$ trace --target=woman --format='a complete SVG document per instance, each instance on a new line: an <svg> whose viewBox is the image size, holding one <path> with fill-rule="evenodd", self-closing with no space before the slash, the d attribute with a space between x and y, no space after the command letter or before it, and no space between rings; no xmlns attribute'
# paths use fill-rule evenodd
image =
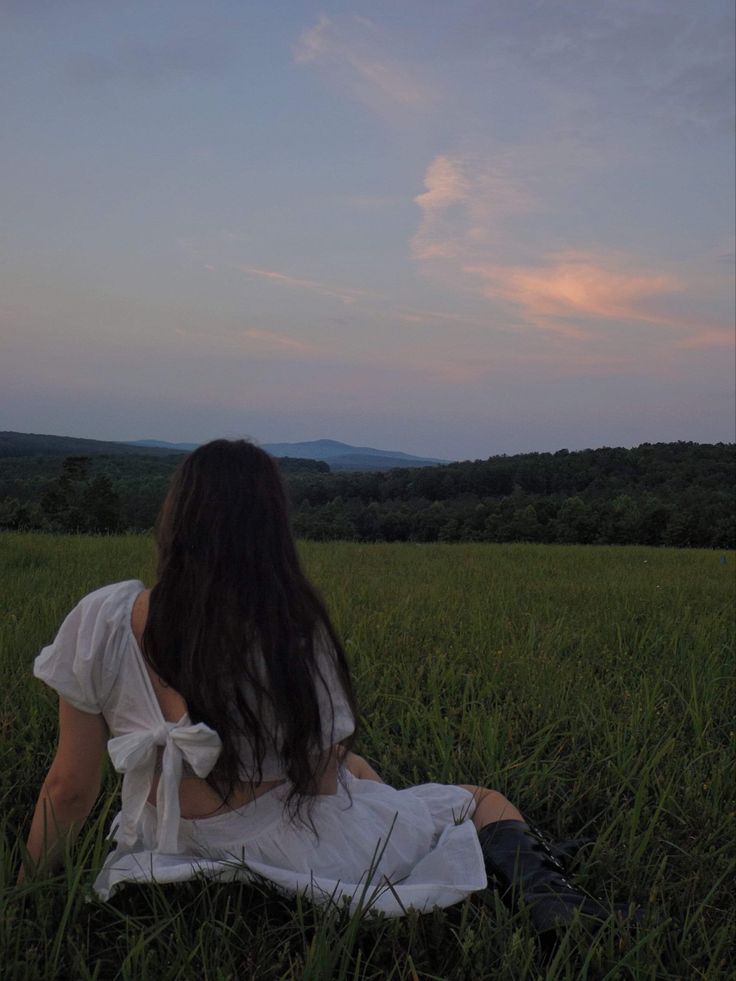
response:
<svg viewBox="0 0 736 981"><path fill-rule="evenodd" d="M150 592L138 581L117 583L87 595L67 617L56 638L36 659L34 673L60 694L58 749L38 798L26 851L34 872L57 862L65 839L79 831L98 795L105 750L123 776L121 809L111 832L116 844L95 882L95 892L105 900L124 882L180 882L201 873L223 879L261 875L288 893L304 892L313 900L368 906L391 915L449 905L486 886L486 867L511 905L522 897L540 934L569 923L578 913L603 921L612 911L571 886L560 864L514 806L499 793L478 787L429 784L398 790L385 784L369 764L349 750L356 724L356 707L345 655L322 602L302 571L289 527L286 500L277 466L268 454L248 442L217 440L192 452L175 476L157 524L158 577Z"/></svg>

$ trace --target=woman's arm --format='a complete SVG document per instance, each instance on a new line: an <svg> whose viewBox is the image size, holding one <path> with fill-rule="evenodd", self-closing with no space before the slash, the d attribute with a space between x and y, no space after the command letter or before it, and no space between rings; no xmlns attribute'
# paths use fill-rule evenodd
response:
<svg viewBox="0 0 736 981"><path fill-rule="evenodd" d="M353 775L359 779L372 780L376 782L384 782L377 772L375 771L365 759L349 751L344 754L343 763L350 771Z"/></svg>
<svg viewBox="0 0 736 981"><path fill-rule="evenodd" d="M39 794L26 847L28 866L21 869L19 883L28 874L44 868L53 868L62 857L64 840L68 837L74 838L86 819L99 793L108 731L103 717L78 710L60 697L59 706L59 739L55 756Z"/></svg>
<svg viewBox="0 0 736 981"><path fill-rule="evenodd" d="M341 763L358 779L372 780L378 782L384 782L375 770L369 765L365 759L345 749L339 744L332 747L331 751L325 755L316 776L317 790L317 795L331 795L336 793L338 768Z"/></svg>

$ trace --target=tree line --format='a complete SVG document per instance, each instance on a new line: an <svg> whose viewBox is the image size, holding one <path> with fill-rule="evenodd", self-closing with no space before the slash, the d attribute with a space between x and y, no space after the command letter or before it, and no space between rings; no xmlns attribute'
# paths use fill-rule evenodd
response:
<svg viewBox="0 0 736 981"><path fill-rule="evenodd" d="M731 444L701 444L681 442L669 444L644 444L634 449L612 448L503 456L412 471L396 470L381 474L334 474L325 479L296 474L292 483L295 529L301 537L396 541L475 541L601 544L634 544L733 548L736 544L736 502L735 498L736 448Z"/></svg>
<svg viewBox="0 0 736 981"><path fill-rule="evenodd" d="M309 461L280 460L292 502L292 523L299 537L322 540L445 542L474 541L668 545L684 547L736 548L736 510L735 503L736 450L735 445L680 442L568 452L520 454L419 469L397 469L380 472L330 472L326 464ZM67 457L55 477L49 474L49 465L59 468L59 461L0 460L0 527L90 532L151 529L171 475L181 457Z"/></svg>
<svg viewBox="0 0 736 981"><path fill-rule="evenodd" d="M61 459L57 456L0 457L0 529L31 530L73 533L104 533L151 530L172 477L186 453L168 453L159 455L73 455ZM279 460L280 469L287 479L292 474L328 474L329 466L319 461L296 459Z"/></svg>

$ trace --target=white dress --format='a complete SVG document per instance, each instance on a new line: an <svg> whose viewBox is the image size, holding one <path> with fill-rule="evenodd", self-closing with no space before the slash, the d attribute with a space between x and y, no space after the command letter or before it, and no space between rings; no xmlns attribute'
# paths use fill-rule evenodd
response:
<svg viewBox="0 0 736 981"><path fill-rule="evenodd" d="M284 814L284 801L289 786L282 784L240 808L195 820L182 819L179 810L179 784L184 766L204 778L216 762L221 746L219 735L204 723L192 724L186 715L175 724L164 719L130 624L132 604L144 585L133 580L107 586L86 596L67 617L53 643L41 651L34 664L34 674L81 711L103 715L110 732L108 748L113 765L123 776L121 808L111 827L115 844L93 886L97 896L106 900L122 883L181 882L202 874L224 881L263 877L286 894L305 893L313 902L345 904L397 916L410 908L424 911L453 904L487 885L482 854L472 820L473 795L459 787L431 783L400 790L374 781L359 780L343 769L335 795L317 795L310 815L317 832ZM321 654L318 665L330 693L318 689L326 747L352 732L353 722L328 657ZM281 770L275 751L265 758L263 780L280 778ZM156 808L147 802L160 752L161 768Z"/></svg>

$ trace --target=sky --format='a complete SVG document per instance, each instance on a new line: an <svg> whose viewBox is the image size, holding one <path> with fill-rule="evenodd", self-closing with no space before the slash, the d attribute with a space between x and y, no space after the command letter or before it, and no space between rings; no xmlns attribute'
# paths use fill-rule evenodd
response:
<svg viewBox="0 0 736 981"><path fill-rule="evenodd" d="M452 0L374 0L370 3L244 0L0 0L0 113L3 123L0 295L0 429L111 439L157 438L178 442L245 436L264 442L326 438L448 459L673 440L734 441L734 28L732 0Z"/></svg>

